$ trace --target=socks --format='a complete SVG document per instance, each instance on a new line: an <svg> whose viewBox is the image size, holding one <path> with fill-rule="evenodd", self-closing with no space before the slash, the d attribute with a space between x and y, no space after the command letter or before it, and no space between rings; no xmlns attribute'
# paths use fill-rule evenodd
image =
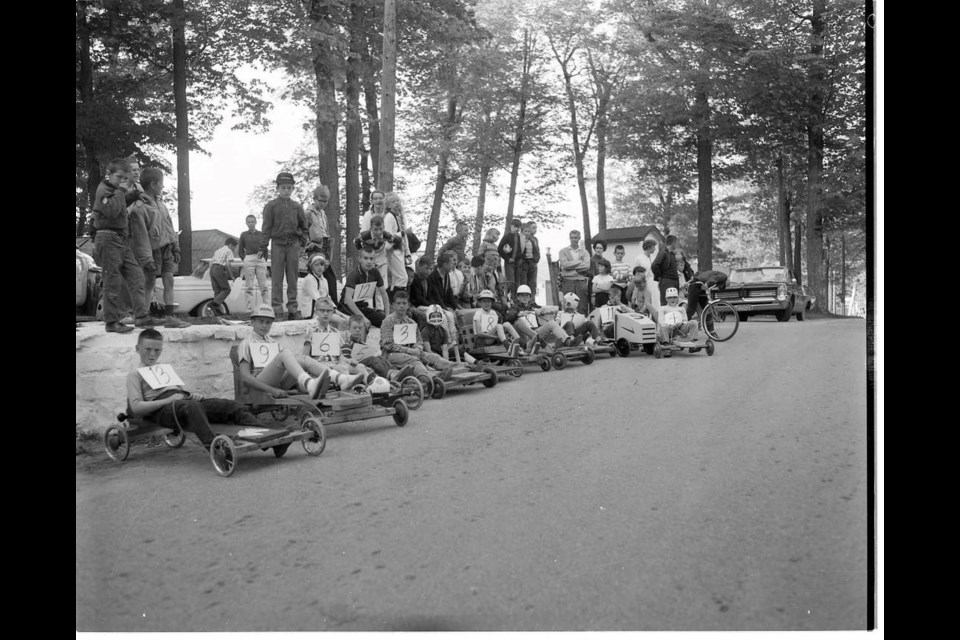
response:
<svg viewBox="0 0 960 640"><path fill-rule="evenodd" d="M298 376L297 383L298 385L303 391L308 392L307 386L307 382L312 378L308 373L303 373Z"/></svg>
<svg viewBox="0 0 960 640"><path fill-rule="evenodd" d="M165 314L167 316L173 316L174 314L175 307L173 304L169 304L164 306Z"/></svg>

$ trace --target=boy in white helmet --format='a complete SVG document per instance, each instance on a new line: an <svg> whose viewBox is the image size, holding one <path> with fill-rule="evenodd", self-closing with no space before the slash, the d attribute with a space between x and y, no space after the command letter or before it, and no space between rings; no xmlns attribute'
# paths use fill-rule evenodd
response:
<svg viewBox="0 0 960 640"><path fill-rule="evenodd" d="M323 396L331 379L343 389L366 381L366 374L347 375L330 369L306 356L294 354L291 350L282 348L268 335L277 315L270 305L262 305L251 316L252 333L239 346L239 368L242 381L250 387L266 392L275 398L287 397L289 389L298 388L315 399Z"/></svg>
<svg viewBox="0 0 960 640"><path fill-rule="evenodd" d="M553 336L556 343L565 346L578 346L582 341L566 334L557 322L550 320L544 320L538 315L544 313L554 313L558 311L558 307L541 307L533 301L533 294L531 288L527 285L521 285L517 289L515 302L508 308L505 318L527 342L525 350L527 354L532 354L538 351L542 341L548 336Z"/></svg>
<svg viewBox="0 0 960 640"><path fill-rule="evenodd" d="M696 320L687 320L687 313L685 309L679 306L679 294L677 288L671 287L666 289L665 296L667 304L659 308L657 331L658 341L662 343L671 343L675 338L679 337L686 341L696 341L698 336L698 329Z"/></svg>
<svg viewBox="0 0 960 640"><path fill-rule="evenodd" d="M456 339L451 339L445 327L445 319L444 310L438 305L430 305L426 310L425 321L422 326L421 331L424 342L430 346L431 351L441 355L450 360L454 359L454 354L458 354L461 360L472 366L476 361Z"/></svg>
<svg viewBox="0 0 960 640"><path fill-rule="evenodd" d="M599 337L599 331L594 322L578 311L580 298L576 293L568 292L564 297L564 310L558 314L557 321L568 335L579 338L589 345L593 345Z"/></svg>
<svg viewBox="0 0 960 640"><path fill-rule="evenodd" d="M515 358L520 355L519 334L510 323L501 323L500 317L492 307L496 299L492 291L485 289L476 296L479 307L475 312L473 318L473 328L479 347L490 343L501 344L507 349L508 357Z"/></svg>

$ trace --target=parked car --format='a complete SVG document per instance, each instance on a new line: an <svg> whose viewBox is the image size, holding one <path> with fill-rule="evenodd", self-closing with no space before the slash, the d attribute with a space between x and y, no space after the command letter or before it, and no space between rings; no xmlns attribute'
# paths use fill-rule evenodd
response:
<svg viewBox="0 0 960 640"><path fill-rule="evenodd" d="M76 313L95 317L100 298L102 287L102 270L88 254L76 249Z"/></svg>
<svg viewBox="0 0 960 640"><path fill-rule="evenodd" d="M774 315L778 321L785 322L794 314L799 322L805 320L805 313L812 308L815 298L809 288L800 285L792 271L783 266L734 269L730 274L725 290L714 292L717 297L731 304L737 311L740 322L747 321L749 316L765 314Z"/></svg>
<svg viewBox="0 0 960 640"><path fill-rule="evenodd" d="M209 275L211 259L204 259L191 276L174 276L174 303L178 312L200 317L210 317L214 315L213 306L214 295ZM231 284L231 291L224 303L228 313L241 313L246 311L246 303L243 278L240 277L242 260L234 259L231 264L231 271L235 278ZM158 277L156 285L156 298L162 300L163 286L162 282ZM267 290L271 291L270 269L268 265ZM302 287L304 278L300 277L298 281L298 295ZM284 301L286 301L286 294L284 288ZM269 299L265 303L270 304Z"/></svg>

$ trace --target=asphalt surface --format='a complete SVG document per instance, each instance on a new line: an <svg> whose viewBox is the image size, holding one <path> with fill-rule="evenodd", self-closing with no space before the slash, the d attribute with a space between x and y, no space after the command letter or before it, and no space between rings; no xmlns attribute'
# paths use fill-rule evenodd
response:
<svg viewBox="0 0 960 640"><path fill-rule="evenodd" d="M181 450L135 447L126 463L115 463L100 450L76 458L76 626L79 631L526 630L795 630L864 629L867 623L866 329L863 320L751 321L730 342L718 344L715 355L681 353L660 361L638 352L627 358L600 356L592 366L572 362L563 372L528 368L521 379L451 391L442 401L426 401L402 429L388 419L329 428L327 450L309 458L296 443L281 461L262 451L245 455L232 478L219 478L192 434Z"/></svg>

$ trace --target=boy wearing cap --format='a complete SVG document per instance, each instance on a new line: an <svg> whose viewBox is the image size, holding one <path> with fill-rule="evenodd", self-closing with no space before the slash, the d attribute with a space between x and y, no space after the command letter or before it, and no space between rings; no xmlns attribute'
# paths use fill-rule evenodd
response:
<svg viewBox="0 0 960 640"><path fill-rule="evenodd" d="M527 342L525 349L526 354L536 353L541 343L548 335L552 335L557 343L567 346L577 346L580 342L573 343L575 339L567 335L559 325L554 320L544 321L539 314L557 313L558 307L541 307L533 301L533 295L529 285L521 285L517 290L517 300L508 308L505 318Z"/></svg>
<svg viewBox="0 0 960 640"><path fill-rule="evenodd" d="M270 351L277 351L277 346L271 349L268 345L277 343L268 335L276 316L272 307L263 304L251 317L252 333L239 346L239 368L242 381L251 387L265 392L276 398L288 397L287 390L295 387L310 395L312 399L322 397L331 380L343 389L368 381L366 374L348 375L332 370L307 356L299 355L281 347L273 357L269 356Z"/></svg>
<svg viewBox="0 0 960 640"><path fill-rule="evenodd" d="M197 393L188 391L178 384L154 388L145 380L139 368L157 366L163 350L163 335L154 329L146 329L139 334L136 349L140 359L140 366L127 374L126 383L129 412L134 416L146 419L167 428L187 430L194 433L207 449L215 436L210 427L210 422L219 423L231 422L235 424L268 428L240 403L229 399L206 398Z"/></svg>
<svg viewBox="0 0 960 640"><path fill-rule="evenodd" d="M489 343L502 344L507 348L508 357L514 358L520 356L519 334L513 326L508 323L501 324L499 315L491 308L496 299L494 294L489 290L483 290L477 296L477 301L480 306L475 312L473 318L473 329L479 346L484 346ZM510 339L506 338L509 333Z"/></svg>
<svg viewBox="0 0 960 640"><path fill-rule="evenodd" d="M384 319L381 328L380 342L382 351L386 354L387 361L394 367L412 365L418 378L429 377L430 374L424 364L440 370L439 378L445 381L450 379L454 364L432 352L429 343L425 342L419 328L409 315L409 298L406 291L400 290L395 293L393 312ZM412 325L408 343L398 344L395 338L395 329L397 325L407 326Z"/></svg>
<svg viewBox="0 0 960 640"><path fill-rule="evenodd" d="M599 336L599 331L594 322L578 311L580 300L576 294L571 292L564 295L564 309L558 316L557 321L568 335L579 338L589 345L593 345Z"/></svg>
<svg viewBox="0 0 960 640"><path fill-rule="evenodd" d="M309 227L303 207L291 198L295 182L291 173L281 171L276 180L278 197L266 204L263 211L263 229L264 239L260 247L260 253L267 255L268 245L272 242L271 253L272 306L279 317L283 312L283 282L285 277L287 282L287 318L291 320L301 318L297 308L297 286L300 253L309 232Z"/></svg>
<svg viewBox="0 0 960 640"><path fill-rule="evenodd" d="M676 288L670 287L665 291L666 305L660 307L659 312L657 328L658 341L662 343L671 343L676 336L688 341L695 341L698 336L698 329L696 320L688 320L685 310L679 306L679 294Z"/></svg>

